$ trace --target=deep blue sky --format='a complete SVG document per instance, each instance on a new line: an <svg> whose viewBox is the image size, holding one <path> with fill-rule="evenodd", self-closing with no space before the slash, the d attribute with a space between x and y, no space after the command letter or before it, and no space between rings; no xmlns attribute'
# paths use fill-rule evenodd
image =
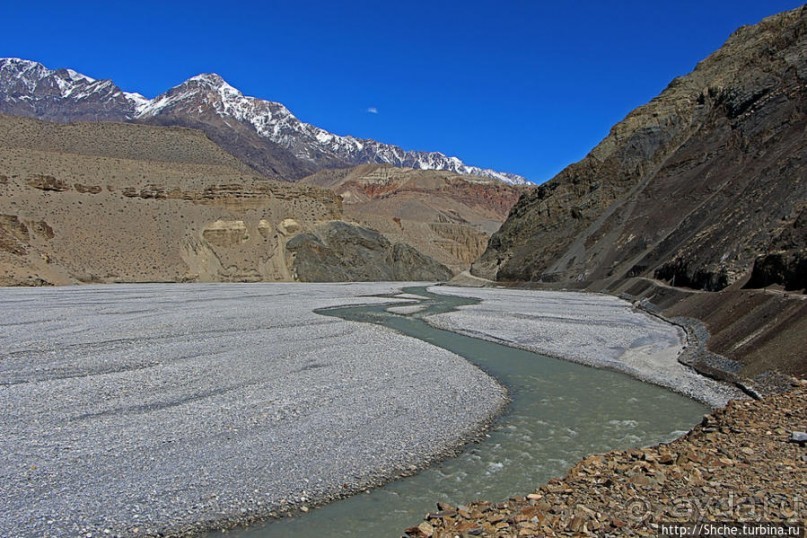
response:
<svg viewBox="0 0 807 538"><path fill-rule="evenodd" d="M122 88L152 97L200 72L217 72L245 94L282 102L301 119L337 133L377 139L409 149L434 150L461 157L467 163L521 174L541 182L585 155L626 113L659 93L672 78L689 72L697 62L719 47L737 27L803 4L795 0L686 0L542 1L538 0L365 2L355 1L178 2L174 1L106 2L3 1L1 8L0 56L13 56L39 61L51 68L69 67L93 77L113 79Z"/></svg>

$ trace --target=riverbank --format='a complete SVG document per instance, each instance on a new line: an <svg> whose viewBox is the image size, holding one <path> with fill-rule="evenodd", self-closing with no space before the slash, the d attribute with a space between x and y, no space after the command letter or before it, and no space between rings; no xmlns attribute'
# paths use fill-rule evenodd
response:
<svg viewBox="0 0 807 538"><path fill-rule="evenodd" d="M11 313L0 322L0 455L0 535L21 537L178 535L225 527L308 507L383 483L448 456L485 428L507 400L504 389L494 380L458 356L428 344L367 323L348 322L315 314L314 309L350 304L391 303L400 283L362 284L188 284L116 285L0 290L0 311Z"/></svg>
<svg viewBox="0 0 807 538"><path fill-rule="evenodd" d="M680 523L749 521L786 522L804 525L807 521L807 504L803 496L807 488L807 449L801 444L790 441L791 432L807 430L807 381L794 381L792 391L758 401L735 401L705 417L703 422L682 438L656 447L616 451L584 458L562 478L552 480L532 493L500 503L476 502L457 507L441 505L418 526L407 529L406 536L417 538L547 536L656 536L661 523Z"/></svg>
<svg viewBox="0 0 807 538"><path fill-rule="evenodd" d="M737 285L718 292L709 292L673 287L661 282L645 278L632 278L615 284L605 291L642 305L650 310L676 322L680 321L700 333L704 352L692 357L690 365L703 374L747 385L764 394L771 394L786 388L790 376L801 378L807 377L807 363L804 352L803 336L807 331L807 294L776 289L744 289Z"/></svg>
<svg viewBox="0 0 807 538"><path fill-rule="evenodd" d="M679 327L633 307L631 303L610 295L591 293L516 289L433 286L431 292L478 298L482 300L480 304L463 306L456 311L428 317L425 321L440 328L592 366L620 371L641 380L665 387L715 407L723 407L729 400L745 397L741 390L705 377L678 361L679 357L697 347L688 343L684 331Z"/></svg>

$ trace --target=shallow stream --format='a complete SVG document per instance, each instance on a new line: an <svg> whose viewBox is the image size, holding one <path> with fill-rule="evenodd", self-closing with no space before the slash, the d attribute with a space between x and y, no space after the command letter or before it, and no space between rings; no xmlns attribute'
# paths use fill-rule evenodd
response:
<svg viewBox="0 0 807 538"><path fill-rule="evenodd" d="M462 356L491 375L507 388L512 401L503 415L499 417L482 442L471 444L458 456L435 465L411 477L400 479L380 488L326 505L299 517L283 519L226 534L243 538L376 536L400 538L404 528L417 524L427 512L435 510L435 501L445 501L456 505L479 499L498 501L513 495L529 493L552 477L561 476L579 459L589 454L620 448L645 446L673 439L693 426L708 410L704 405L659 387L635 380L623 374L584 366L431 327L422 318L479 302L473 299L429 293L426 288L405 288L406 293L422 296L421 311L407 316L388 312L389 305L331 308L317 313L354 321L375 323L428 342Z"/></svg>

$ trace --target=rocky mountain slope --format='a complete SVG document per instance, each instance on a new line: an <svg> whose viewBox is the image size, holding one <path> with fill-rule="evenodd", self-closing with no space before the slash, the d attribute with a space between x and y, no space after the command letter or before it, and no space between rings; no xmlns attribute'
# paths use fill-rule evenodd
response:
<svg viewBox="0 0 807 538"><path fill-rule="evenodd" d="M397 168L386 165L363 165L351 169L325 170L304 179L300 182L330 189L341 197L346 218L381 232L392 242L406 242L448 267L455 273L468 269L471 263L484 251L490 235L497 230L525 187L507 185L498 181L474 176L463 176L443 171L428 171Z"/></svg>
<svg viewBox="0 0 807 538"><path fill-rule="evenodd" d="M716 291L751 278L752 285L779 284L789 289L804 288L805 220L807 213L807 7L768 18L756 26L738 29L721 48L699 64L692 73L674 80L659 96L630 114L581 162L571 165L546 184L523 195L472 271L478 275L501 280L553 282L606 285L633 276L654 277L673 285Z"/></svg>
<svg viewBox="0 0 807 538"><path fill-rule="evenodd" d="M332 221L316 226L311 232L297 235L287 242L286 248L292 257L292 273L296 280L314 282L357 281L448 280L453 276L448 268L403 242L392 243L377 231L341 221Z"/></svg>
<svg viewBox="0 0 807 538"><path fill-rule="evenodd" d="M807 249L807 6L771 17L734 33L722 48L700 63L693 72L672 82L659 96L630 114L582 161L568 167L551 181L523 195L472 270L474 274L504 281L527 281L539 286L576 287L613 293L650 306L670 317L698 318L711 335L707 349L724 357L708 356L692 365L708 375L749 378L762 387L773 383L770 370L805 376L807 365L802 336L807 328L807 298L804 291Z"/></svg>
<svg viewBox="0 0 807 538"><path fill-rule="evenodd" d="M68 69L50 70L38 63L14 58L0 59L0 113L18 115L53 121L126 121L197 128L202 130L215 142L262 174L281 179L295 180L324 168L348 167L363 163L384 163L406 168L450 171L455 173L494 178L505 183L522 184L526 181L520 176L467 165L457 158L437 152L409 151L396 146L366 139L337 135L300 121L282 104L246 96L215 74L204 74L193 77L152 100L135 93L124 92L110 81L99 81Z"/></svg>
<svg viewBox="0 0 807 538"><path fill-rule="evenodd" d="M286 250L287 242L295 238L296 248L304 248L311 233L342 217L341 200L330 191L310 186L269 181L211 142L201 131L117 123L58 124L0 115L0 285L63 284L77 282L318 280L309 268L296 265L294 253ZM387 270L400 279L442 280L449 270L426 257L408 257L403 263L391 257ZM368 270L368 261L350 260L357 274ZM358 227L352 227L353 233L371 233Z"/></svg>

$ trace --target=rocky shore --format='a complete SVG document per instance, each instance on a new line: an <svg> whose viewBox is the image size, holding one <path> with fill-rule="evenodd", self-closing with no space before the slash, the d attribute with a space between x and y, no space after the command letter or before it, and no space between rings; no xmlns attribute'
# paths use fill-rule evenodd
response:
<svg viewBox="0 0 807 538"><path fill-rule="evenodd" d="M792 390L760 400L732 401L724 408L705 416L702 422L686 435L670 443L648 448L615 451L585 458L572 468L565 477L551 480L534 492L499 503L480 501L457 507L441 504L418 525L406 530L406 537L430 538L485 536L493 537L612 536L658 536L661 523L737 522L785 522L804 525L807 520L807 505L803 494L807 489L807 449L804 442L795 442L793 433L807 430L807 380L794 381Z"/></svg>

